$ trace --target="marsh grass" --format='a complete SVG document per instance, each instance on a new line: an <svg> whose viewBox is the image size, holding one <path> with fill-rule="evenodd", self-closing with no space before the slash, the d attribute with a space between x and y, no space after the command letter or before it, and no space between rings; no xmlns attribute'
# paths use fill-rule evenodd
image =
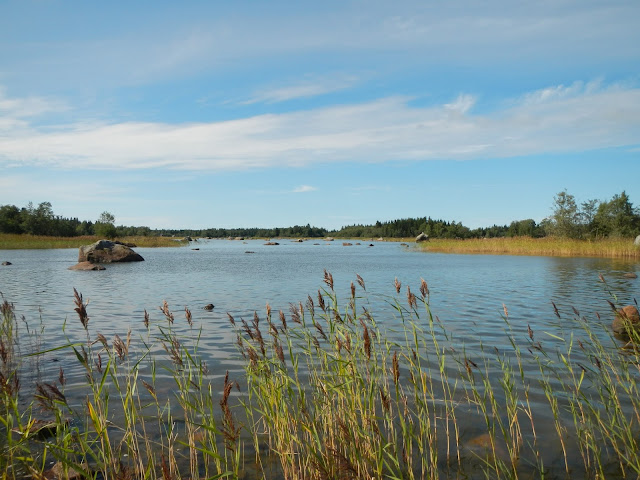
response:
<svg viewBox="0 0 640 480"><path fill-rule="evenodd" d="M529 255L552 256L561 256L602 257L636 259L640 257L640 248L633 245L633 239L604 239L591 241L585 240L576 240L552 237L537 238L525 237L512 237L506 238L470 239L459 240L455 239L432 239L428 242L419 244L419 248L428 251L448 253Z"/></svg>
<svg viewBox="0 0 640 480"><path fill-rule="evenodd" d="M25 249L79 248L81 246L93 243L101 239L101 237L94 236L62 237L42 236L22 234L12 234L0 233L0 250ZM144 236L137 237L125 237L115 239L128 243L133 243L139 247L165 247L186 245L186 242L181 239L176 239L168 237Z"/></svg>
<svg viewBox="0 0 640 480"><path fill-rule="evenodd" d="M537 332L510 319L507 305L500 314L504 324L504 344L466 348L431 311L429 287L424 279L415 291L395 279L395 294L384 298L394 319L374 317L364 280L358 275L343 297L335 291L332 274L325 272L324 285L316 294L277 313L267 304L264 314L255 313L251 320L229 317L245 367L245 379L210 373L200 353L201 330L196 327L188 307L179 315L163 301L156 321L146 312L135 329L109 339L95 330L93 316L79 291L73 291L77 320L65 326L74 330L65 344L41 350L31 341L28 353L20 350L25 326L16 320L13 305L3 302L0 351L0 467L4 478L40 478L52 462L86 478L152 479L205 478L247 478L252 467L256 478L316 479L531 478L640 478L640 410L638 337L622 342L603 334L601 321L583 317L576 308L570 317L549 306L563 326L559 333ZM67 371L28 385L20 383L21 361L66 351L73 360L74 377L86 379L67 392ZM36 435L33 426L42 417L52 426L47 436ZM602 277L604 292L616 300Z"/></svg>

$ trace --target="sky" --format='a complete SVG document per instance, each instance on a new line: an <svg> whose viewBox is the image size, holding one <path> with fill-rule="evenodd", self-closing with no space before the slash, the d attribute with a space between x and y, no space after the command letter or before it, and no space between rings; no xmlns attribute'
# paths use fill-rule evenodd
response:
<svg viewBox="0 0 640 480"><path fill-rule="evenodd" d="M476 228L531 218L539 222L552 213L554 195L566 189L579 203L592 199L605 201L625 190L636 207L640 201L640 1L545 0L299 1L144 1L0 0L0 205L50 202L56 215L95 221L104 210L114 214L117 224L167 228L283 227L309 224L330 229L402 218L430 216Z"/></svg>

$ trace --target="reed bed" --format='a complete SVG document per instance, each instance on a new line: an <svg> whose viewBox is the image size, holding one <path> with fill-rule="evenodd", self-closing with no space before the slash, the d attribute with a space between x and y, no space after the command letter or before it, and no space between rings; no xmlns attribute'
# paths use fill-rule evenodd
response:
<svg viewBox="0 0 640 480"><path fill-rule="evenodd" d="M512 237L506 238L468 239L461 240L455 239L433 239L420 245L420 248L426 251L449 253L489 254L528 255L551 256L596 257L635 259L640 258L640 248L634 245L633 239L576 240L552 237L537 238L525 237Z"/></svg>
<svg viewBox="0 0 640 480"><path fill-rule="evenodd" d="M22 234L12 234L0 233L0 250L19 249L37 249L78 248L81 246L93 243L101 239L101 237L93 236L65 237L42 236ZM180 246L186 243L184 240L167 237L143 236L137 236L135 237L128 237L118 238L116 239L126 243L133 243L140 247L157 247Z"/></svg>
<svg viewBox="0 0 640 480"><path fill-rule="evenodd" d="M502 313L505 341L499 346L482 345L467 349L431 311L429 287L423 279L415 291L395 280L395 293L385 298L392 314L376 319L371 310L364 280L358 275L343 297L337 294L331 273L325 272L323 287L303 301L291 304L288 312L267 310L248 319L228 319L237 336L238 356L245 361L245 377L235 378L210 373L199 349L201 335L188 308L177 314L163 301L158 321L146 312L135 332L124 332L110 340L95 331L81 293L73 291L79 329L64 345L43 347L29 342L31 353L20 350L24 327L7 301L2 304L2 341L0 345L0 469L4 478L40 478L53 461L66 475L72 470L83 478L161 479L198 478L370 479L505 478L640 478L640 393L638 389L640 358L636 334L622 342L608 335L600 319L586 319L576 308L570 317L549 306L565 327L558 333L534 332L528 325L512 324L506 305ZM21 383L21 362L54 352L67 352L87 383L70 401L66 385L67 373L61 368L55 377L35 382L35 389ZM46 435L37 435L34 427L43 416L50 426Z"/></svg>

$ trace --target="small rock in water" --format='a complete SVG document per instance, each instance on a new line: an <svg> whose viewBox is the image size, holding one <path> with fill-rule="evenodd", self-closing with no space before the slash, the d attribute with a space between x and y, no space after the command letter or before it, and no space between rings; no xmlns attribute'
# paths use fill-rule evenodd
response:
<svg viewBox="0 0 640 480"><path fill-rule="evenodd" d="M2 262L3 267L4 266L8 266L13 264L12 263L8 261L6 261Z"/></svg>
<svg viewBox="0 0 640 480"><path fill-rule="evenodd" d="M623 276L624 278L633 279L637 278L638 276L637 274L632 272L630 272L623 274Z"/></svg>
<svg viewBox="0 0 640 480"><path fill-rule="evenodd" d="M214 309L214 305L212 304L208 304L202 308L205 310L212 310Z"/></svg>

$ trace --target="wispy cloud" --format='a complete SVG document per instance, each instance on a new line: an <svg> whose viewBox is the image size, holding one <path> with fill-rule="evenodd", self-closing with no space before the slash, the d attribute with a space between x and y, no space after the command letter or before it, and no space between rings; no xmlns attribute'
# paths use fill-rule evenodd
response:
<svg viewBox="0 0 640 480"><path fill-rule="evenodd" d="M391 97L360 104L334 106L280 114L269 114L222 122L177 124L144 122L56 125L45 130L32 125L14 130L9 126L0 127L0 165L45 165L61 168L130 169L164 168L205 171L234 170L333 163L345 161L365 163L414 160L501 158L555 152L575 152L608 147L637 145L640 128L640 88L618 85L594 87L586 84L571 87L571 94L562 94L564 87L554 86L531 93L484 114L473 112L473 97L463 94L447 103L425 107L411 106L408 97Z"/></svg>
<svg viewBox="0 0 640 480"><path fill-rule="evenodd" d="M321 78L309 79L302 83L297 83L282 87L267 89L258 92L251 98L240 103L244 104L266 103L268 104L282 102L297 99L314 97L331 93L347 89L353 86L357 81L356 77L352 76L343 76L334 78L329 77Z"/></svg>
<svg viewBox="0 0 640 480"><path fill-rule="evenodd" d="M315 191L317 190L317 188L309 185L301 185L295 188L294 188L292 192L295 193L303 193Z"/></svg>
<svg viewBox="0 0 640 480"><path fill-rule="evenodd" d="M7 96L5 87L0 86L0 129L4 129L10 124L16 125L18 119L22 119L36 116L55 111L59 112L64 111L68 108L65 103L58 100L34 96L19 98L11 98Z"/></svg>

